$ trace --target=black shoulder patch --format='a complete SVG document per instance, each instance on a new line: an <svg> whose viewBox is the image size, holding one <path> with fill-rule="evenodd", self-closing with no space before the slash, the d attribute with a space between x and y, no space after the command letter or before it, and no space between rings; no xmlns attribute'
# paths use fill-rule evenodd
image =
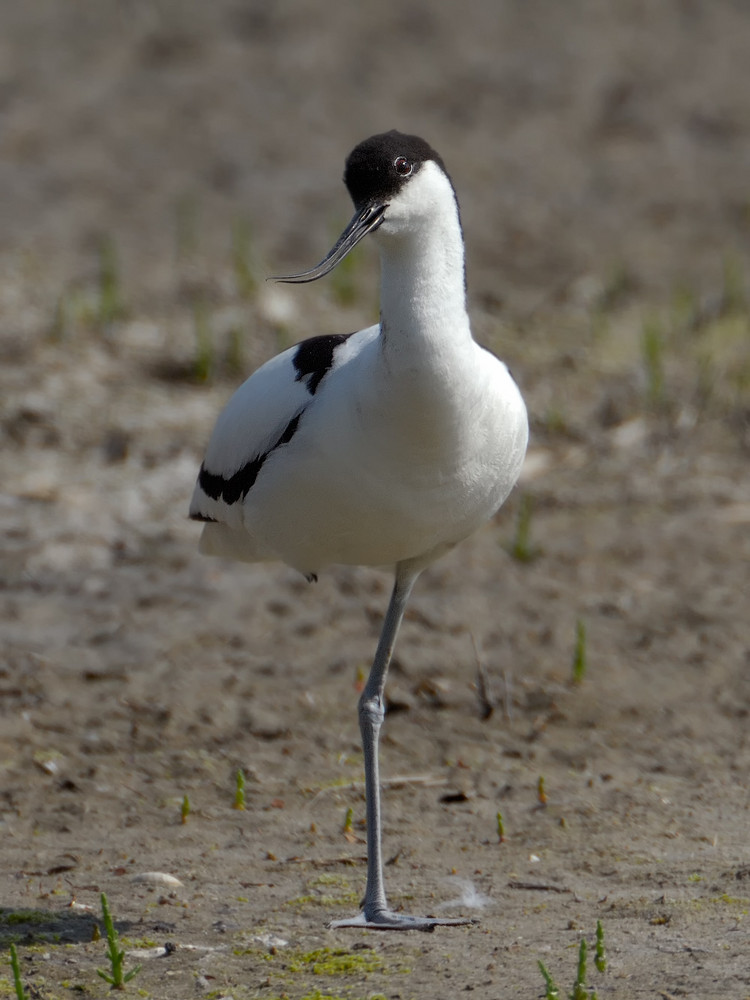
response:
<svg viewBox="0 0 750 1000"><path fill-rule="evenodd" d="M301 411L291 419L278 439L267 451L247 462L230 477L225 477L219 474L210 473L202 464L198 478L199 486L207 496L214 500L221 500L226 504L231 505L244 498L255 483L260 472L269 455L279 447L290 442L296 431L304 411ZM200 515L192 518L199 520L214 520Z"/></svg>
<svg viewBox="0 0 750 1000"><path fill-rule="evenodd" d="M295 351L293 358L293 365L297 374L294 381L307 379L306 386L311 395L315 395L320 383L332 366L335 351L338 346L346 341L353 334L335 334L314 337L301 342Z"/></svg>

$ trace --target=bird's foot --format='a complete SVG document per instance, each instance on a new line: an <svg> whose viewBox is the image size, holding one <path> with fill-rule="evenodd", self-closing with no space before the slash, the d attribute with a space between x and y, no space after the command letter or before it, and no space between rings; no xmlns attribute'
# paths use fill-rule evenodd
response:
<svg viewBox="0 0 750 1000"><path fill-rule="evenodd" d="M364 911L353 917L330 922L328 926L332 929L345 928L357 928L375 930L392 930L401 931L416 930L424 932L432 932L438 926L458 926L478 923L477 918L459 918L421 917L398 913L388 910L377 910L368 917Z"/></svg>

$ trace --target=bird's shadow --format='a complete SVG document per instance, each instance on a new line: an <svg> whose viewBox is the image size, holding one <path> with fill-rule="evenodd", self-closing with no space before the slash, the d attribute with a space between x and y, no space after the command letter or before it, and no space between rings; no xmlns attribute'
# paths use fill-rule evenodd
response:
<svg viewBox="0 0 750 1000"><path fill-rule="evenodd" d="M90 942L94 935L94 928L102 923L95 913L80 913L69 910L49 911L38 908L16 908L0 907L0 949L6 949L12 944L24 946L43 944L77 944ZM115 926L119 933L126 933L132 925L127 921L116 921Z"/></svg>

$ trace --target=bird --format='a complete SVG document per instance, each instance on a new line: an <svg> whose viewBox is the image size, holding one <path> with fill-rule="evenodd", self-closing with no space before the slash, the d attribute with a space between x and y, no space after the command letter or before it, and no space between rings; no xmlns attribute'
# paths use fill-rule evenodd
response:
<svg viewBox="0 0 750 1000"><path fill-rule="evenodd" d="M265 362L237 389L218 418L205 453L190 506L190 517L204 523L199 548L204 554L251 562L279 559L314 582L322 569L337 564L394 568L393 587L370 672L357 704L365 771L367 865L365 895L355 916L330 922L329 927L432 931L436 926L472 923L472 919L411 915L390 908L384 886L378 747L385 711L385 683L396 639L412 589L422 571L489 520L502 505L518 480L528 443L528 414L520 390L505 364L473 338L467 307L464 237L456 191L441 156L422 138L393 130L360 141L346 159L343 179L356 211L332 248L315 268L273 279L291 284L317 281L335 268L368 233L378 245L381 269L379 322L352 334L323 334L306 339Z"/></svg>

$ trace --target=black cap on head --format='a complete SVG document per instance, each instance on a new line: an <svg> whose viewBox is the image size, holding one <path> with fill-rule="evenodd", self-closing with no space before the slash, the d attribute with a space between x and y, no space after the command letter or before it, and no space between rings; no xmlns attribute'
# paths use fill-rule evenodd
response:
<svg viewBox="0 0 750 1000"><path fill-rule="evenodd" d="M378 229L385 220L390 202L427 161L434 161L441 169L452 186L441 158L433 148L421 138L393 130L369 138L358 145L347 158L344 176L344 180L355 205L355 214L331 250L319 264L309 270L296 274L277 277L273 280L291 283L303 283L316 280L329 272L368 234ZM458 203L456 199L456 210L458 214Z"/></svg>
<svg viewBox="0 0 750 1000"><path fill-rule="evenodd" d="M344 175L344 181L355 205L359 207L376 200L383 201L396 194L409 177L418 171L425 161L434 160L445 172L445 167L439 154L423 139L393 130L367 138L356 147L347 158Z"/></svg>

